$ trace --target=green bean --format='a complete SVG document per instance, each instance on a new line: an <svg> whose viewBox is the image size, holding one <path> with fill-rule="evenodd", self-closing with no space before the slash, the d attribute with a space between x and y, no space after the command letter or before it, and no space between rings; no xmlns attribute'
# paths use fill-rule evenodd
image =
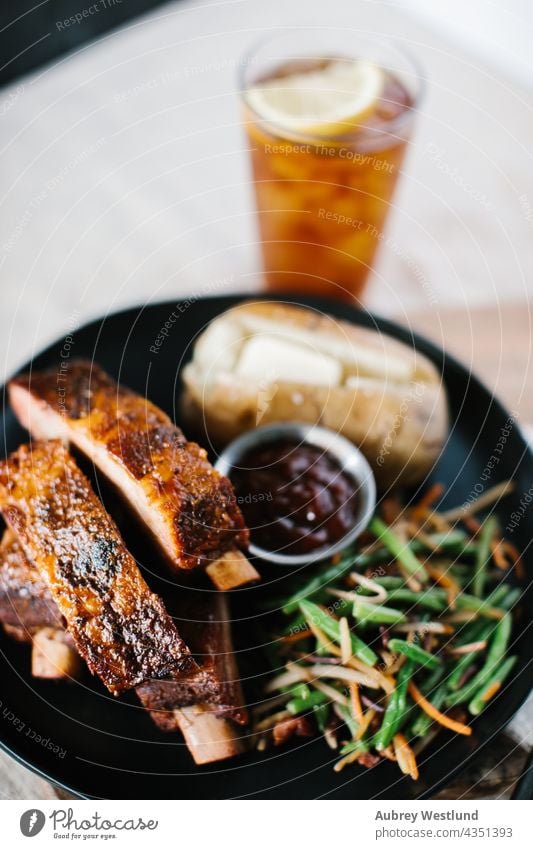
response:
<svg viewBox="0 0 533 849"><path fill-rule="evenodd" d="M461 583L472 576L472 565L458 562L455 560L451 561L447 561L445 565L449 568L451 572L457 580Z"/></svg>
<svg viewBox="0 0 533 849"><path fill-rule="evenodd" d="M477 555L474 567L473 590L474 595L481 599L483 592L486 579L487 566L491 559L491 542L497 528L496 518L492 515L483 525L479 534Z"/></svg>
<svg viewBox="0 0 533 849"><path fill-rule="evenodd" d="M461 656L457 661L447 680L448 689L453 691L458 689L460 685L461 679L466 671L481 655L481 651L473 651ZM454 644L457 646L466 645L470 642L475 641L480 641L488 639L496 626L492 623L484 622L476 622L477 630L470 630L467 638L463 635L462 639Z"/></svg>
<svg viewBox="0 0 533 849"><path fill-rule="evenodd" d="M405 569L410 576L415 576L423 581L427 581L429 576L423 564L419 561L407 542L405 542L395 534L393 530L380 519L376 515L371 521L369 525L369 530L378 538Z"/></svg>
<svg viewBox="0 0 533 849"><path fill-rule="evenodd" d="M475 619L469 623L457 633L454 639L454 646L458 647L490 637L498 620L492 619L488 621L485 619Z"/></svg>
<svg viewBox="0 0 533 849"><path fill-rule="evenodd" d="M287 692L295 699L301 699L306 700L311 694L311 690L308 684L304 683L298 683L283 689Z"/></svg>
<svg viewBox="0 0 533 849"><path fill-rule="evenodd" d="M475 696L473 697L468 706L469 712L473 715L478 715L486 706L490 700L484 698L485 694L496 684L501 685L510 673L517 660L517 656L511 656L505 660L493 674L488 678Z"/></svg>
<svg viewBox="0 0 533 849"><path fill-rule="evenodd" d="M296 715L310 710L315 706L320 705L329 700L328 696L321 691L315 690L309 694L307 698L295 698L289 701L286 706L287 709L291 714Z"/></svg>
<svg viewBox="0 0 533 849"><path fill-rule="evenodd" d="M369 555L356 555L351 551L348 555L346 552L341 561L332 565L315 575L285 600L283 604L283 612L287 614L297 610L300 602L322 590L328 585L335 582L357 566L360 568L367 568L376 558Z"/></svg>
<svg viewBox="0 0 533 849"><path fill-rule="evenodd" d="M284 613L288 614L298 609L298 605L301 600L311 597L316 600L317 594L321 594L321 601L325 596L324 588L329 584L333 583L350 571L361 571L383 562L388 552L388 548L384 547L370 553L361 553L357 554L352 551L345 552L341 561L324 568L287 597L281 598L277 602L282 608ZM477 550L477 546L468 543L468 534L458 529L449 532L429 534L429 541L440 548L439 554L459 554L474 555ZM430 547L419 539L415 539L409 544L414 555L433 551ZM404 583L403 579L399 578L399 587ZM275 602L269 601L269 608ZM373 579L379 582L383 579Z"/></svg>
<svg viewBox="0 0 533 849"><path fill-rule="evenodd" d="M315 624L331 639L340 645L340 626L338 620L328 614L317 605L312 602L306 601L300 601L299 606L307 621ZM376 653L361 639L352 632L350 634L352 651L355 656L368 665L373 666L377 663L379 659Z"/></svg>
<svg viewBox="0 0 533 849"><path fill-rule="evenodd" d="M423 694L429 694L437 685L441 683L445 675L445 666L441 664L437 667L428 672L427 670L424 680L419 684L419 688Z"/></svg>
<svg viewBox="0 0 533 849"><path fill-rule="evenodd" d="M466 685L449 696L446 701L447 706L453 706L472 699L478 691L487 681L492 675L503 658L509 641L512 625L511 614L507 613L496 625L485 663L481 669Z"/></svg>
<svg viewBox="0 0 533 849"><path fill-rule="evenodd" d="M390 624L401 623L407 621L406 615L401 611L388 607L376 604L370 604L358 599L353 603L353 616L361 624L365 623Z"/></svg>
<svg viewBox="0 0 533 849"><path fill-rule="evenodd" d="M407 708L407 691L410 680L414 672L416 665L413 660L408 659L398 672L395 689L390 695L386 709L383 716L380 728L375 734L373 744L377 750L381 750L387 747L394 736L406 720L408 715Z"/></svg>
<svg viewBox="0 0 533 849"><path fill-rule="evenodd" d="M505 598L510 588L509 584L502 583L493 589L485 599L487 603L493 606L498 606Z"/></svg>
<svg viewBox="0 0 533 849"><path fill-rule="evenodd" d="M347 707L338 703L337 702L336 709L343 720L348 727L350 731L351 736L354 737L357 733L359 728L358 724L353 717L351 712L348 707Z"/></svg>
<svg viewBox="0 0 533 849"><path fill-rule="evenodd" d="M504 598L500 603L500 606L507 611L511 610L518 601L522 594L522 590L518 587L514 587L509 590Z"/></svg>
<svg viewBox="0 0 533 849"><path fill-rule="evenodd" d="M338 616L347 616L351 615L353 604L353 602L342 599L337 597L333 601L330 595L327 606L329 610L333 613Z"/></svg>
<svg viewBox="0 0 533 849"><path fill-rule="evenodd" d="M479 615L493 618L494 613L498 608L489 603L489 599L480 599L472 595L466 593L462 593L456 597L455 602L457 609L463 609L478 613Z"/></svg>
<svg viewBox="0 0 533 849"><path fill-rule="evenodd" d="M468 533L456 527L454 530L441 532L431 533L425 535L430 543L428 546L422 539L415 537L412 543L413 547L420 551L425 550L434 551L433 546L438 547L439 554L456 552L470 546L470 538Z"/></svg>
<svg viewBox="0 0 533 849"><path fill-rule="evenodd" d="M357 751L361 754L365 754L369 751L369 747L367 743L360 739L361 740L353 740L344 745L340 750L340 754L345 755L350 754Z"/></svg>
<svg viewBox="0 0 533 849"><path fill-rule="evenodd" d="M405 587L405 578L400 576L386 575L382 577L378 576L372 578L372 580L380 586L387 590L392 590L400 588Z"/></svg>
<svg viewBox="0 0 533 849"><path fill-rule="evenodd" d="M458 689L464 674L479 656L479 652L470 652L470 653L463 655L457 662L448 678L447 685L448 683L448 689L453 691Z"/></svg>
<svg viewBox="0 0 533 849"><path fill-rule="evenodd" d="M327 726L329 720L330 712L330 705L327 703L313 705L313 713L315 717L319 730L323 733Z"/></svg>
<svg viewBox="0 0 533 849"><path fill-rule="evenodd" d="M400 639L392 638L388 643L388 647L391 652L402 654L420 665L434 669L441 665L441 659L421 648L419 646Z"/></svg>
<svg viewBox="0 0 533 849"><path fill-rule="evenodd" d="M398 589L389 591L387 600L393 603L404 603L421 607L437 612L441 612L446 608L447 598L445 591L432 589L424 590L418 593L407 589Z"/></svg>

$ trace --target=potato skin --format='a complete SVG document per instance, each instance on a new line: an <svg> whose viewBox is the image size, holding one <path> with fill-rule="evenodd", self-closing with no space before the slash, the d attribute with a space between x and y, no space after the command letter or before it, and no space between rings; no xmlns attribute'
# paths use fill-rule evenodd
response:
<svg viewBox="0 0 533 849"><path fill-rule="evenodd" d="M385 355L401 365L409 375L409 380L393 380L367 375L353 386L330 386L277 379L271 384L241 378L226 368L211 373L207 381L195 363L197 352L183 374L185 389L182 398L182 414L189 427L204 433L216 447L222 447L240 434L255 427L283 421L316 423L341 433L359 446L372 466L381 490L398 485L411 485L421 480L431 468L441 452L448 430L447 400L438 372L429 360L402 343L381 333L355 326L309 310L275 302L261 302L240 305L217 319L216 322L251 322L251 327L266 320L287 334L292 328L326 335L328 344L336 341L351 344L380 359ZM199 337L200 357L207 358Z"/></svg>

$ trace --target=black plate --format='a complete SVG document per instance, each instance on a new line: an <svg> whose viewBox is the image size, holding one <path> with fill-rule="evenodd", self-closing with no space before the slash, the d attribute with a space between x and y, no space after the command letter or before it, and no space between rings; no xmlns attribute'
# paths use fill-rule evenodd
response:
<svg viewBox="0 0 533 849"><path fill-rule="evenodd" d="M77 686L38 682L30 677L28 649L2 637L0 644L0 735L2 746L20 762L79 796L136 799L256 797L260 798L413 798L430 796L453 777L482 747L487 746L525 700L532 680L527 668L532 656L532 642L525 625L531 622L531 593L526 614L517 630L513 651L520 656L511 681L476 722L472 738L460 738L444 732L422 758L420 782L400 778L395 766L386 762L371 770L353 767L337 775L332 772L332 753L320 739L264 754L250 754L217 767L195 768L178 736L159 733L132 695L116 701L96 681ZM533 459L515 423L488 391L458 363L430 343L385 320L375 318L342 304L306 299L305 303L366 326L374 326L412 345L431 358L441 371L450 396L452 429L446 449L431 478L446 483L448 505L461 504L480 489L512 477L516 482L515 494L505 499L498 512L504 528L533 481ZM125 383L135 388L174 415L180 391L179 368L188 358L192 341L211 319L240 300L237 296L161 304L128 310L92 323L53 345L33 360L33 368L57 364L70 356L89 356ZM238 630L246 666L252 665L257 621L253 616L254 594L237 593L235 604L241 619ZM533 559L529 549L531 533L527 513L511 537L523 552L530 582L533 571ZM3 413L4 450L11 451L28 436L17 424L9 408ZM168 336L159 348L157 341L164 327ZM486 473L492 457L492 470Z"/></svg>

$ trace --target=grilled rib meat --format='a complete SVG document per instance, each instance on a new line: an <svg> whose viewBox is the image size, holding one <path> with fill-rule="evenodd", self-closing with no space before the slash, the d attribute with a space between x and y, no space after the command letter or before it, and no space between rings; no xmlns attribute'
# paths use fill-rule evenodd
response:
<svg viewBox="0 0 533 849"><path fill-rule="evenodd" d="M115 524L106 512L86 479L61 442L53 441L21 447L0 465L0 507L7 522L15 533L27 558L35 565L65 620L78 650L93 674L97 674L112 693L118 694L147 680L169 674L190 672L194 665L190 652L179 635L160 598L149 590L133 558L126 548Z"/></svg>
<svg viewBox="0 0 533 849"><path fill-rule="evenodd" d="M27 560L13 531L6 529L0 545L0 621L5 625L17 627L21 625L30 631L35 628L47 627L58 628L63 627L63 619L46 585L36 568Z"/></svg>
<svg viewBox="0 0 533 849"><path fill-rule="evenodd" d="M166 607L178 621L180 632L198 664L198 668L187 675L148 680L136 687L136 693L156 724L164 731L178 730L180 726L175 712L177 708L198 704L211 705L216 716L225 716L242 725L247 721L247 714L243 706L243 696L232 645L229 616L226 598L223 594L183 590L179 602ZM0 544L0 578L0 622L21 628L28 642L36 630L59 629L63 620L49 590L37 571L27 559L12 531L7 530ZM19 595L23 597L24 604L17 604Z"/></svg>
<svg viewBox="0 0 533 849"><path fill-rule="evenodd" d="M247 546L248 533L230 481L216 472L208 461L205 450L188 441L167 415L153 404L133 391L119 385L98 366L86 360L73 360L65 371L58 374L56 369L21 376L10 382L10 402L21 423L37 438L58 438L69 440L97 466L118 488L147 527L166 556L176 568L185 569L208 566L229 550Z"/></svg>
<svg viewBox="0 0 533 849"><path fill-rule="evenodd" d="M182 595L178 605L169 608L179 623L180 630L198 664L198 671L178 679L171 675L164 679L148 681L136 688L136 692L144 707L151 712L154 722L164 730L175 730L180 728L175 713L176 708L203 703L212 707L215 715L228 717L240 724L246 724L248 718L243 703L243 694L232 644L229 614L226 598L222 593L199 593L189 591Z"/></svg>

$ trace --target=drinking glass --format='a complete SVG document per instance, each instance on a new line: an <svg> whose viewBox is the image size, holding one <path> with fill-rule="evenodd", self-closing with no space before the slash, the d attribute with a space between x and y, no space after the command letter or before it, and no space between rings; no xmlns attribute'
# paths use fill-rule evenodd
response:
<svg viewBox="0 0 533 849"><path fill-rule="evenodd" d="M421 93L421 76L414 62L393 44L377 39L363 38L346 31L304 30L285 31L269 38L250 53L243 64L241 87L245 127L249 143L263 258L265 288L272 292L287 291L330 296L352 301L360 298L381 242L385 240L384 228L400 173ZM294 73L300 74L326 67L331 62L353 62L360 59L367 60L383 70L383 87L371 110L359 122L340 127L333 135L290 129L258 110L249 93L258 85L263 86Z"/></svg>

